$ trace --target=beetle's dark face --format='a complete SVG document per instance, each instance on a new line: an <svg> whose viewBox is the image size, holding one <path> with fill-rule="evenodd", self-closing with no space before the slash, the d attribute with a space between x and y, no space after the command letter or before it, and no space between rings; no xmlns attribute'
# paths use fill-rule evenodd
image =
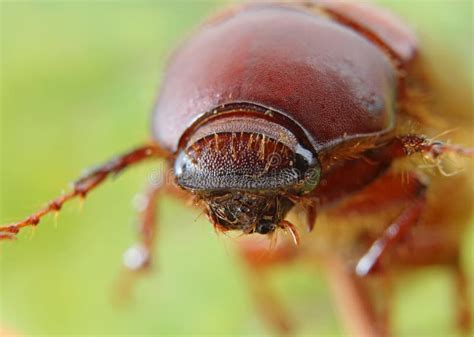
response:
<svg viewBox="0 0 474 337"><path fill-rule="evenodd" d="M223 231L228 230L240 230L247 234L254 233L267 234L271 233L277 228L287 212L293 205L288 199L279 195L260 195L248 192L234 191L222 194L207 196L202 199L206 204L209 217L215 226Z"/></svg>

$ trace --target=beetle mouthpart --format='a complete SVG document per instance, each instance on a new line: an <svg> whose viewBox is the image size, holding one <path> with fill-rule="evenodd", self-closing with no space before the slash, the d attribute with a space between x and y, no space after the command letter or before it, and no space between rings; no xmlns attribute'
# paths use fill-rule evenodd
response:
<svg viewBox="0 0 474 337"><path fill-rule="evenodd" d="M203 196L202 199L206 204L208 217L218 231L239 230L246 234L256 233L263 234L269 234L275 231L288 211L294 204L286 198L279 195L261 195L249 192L241 191L234 191L216 195Z"/></svg>
<svg viewBox="0 0 474 337"><path fill-rule="evenodd" d="M291 236L295 245L298 246L300 243L300 236L297 230L295 225L294 225L288 221L284 220L282 220L279 225L279 227L287 231Z"/></svg>

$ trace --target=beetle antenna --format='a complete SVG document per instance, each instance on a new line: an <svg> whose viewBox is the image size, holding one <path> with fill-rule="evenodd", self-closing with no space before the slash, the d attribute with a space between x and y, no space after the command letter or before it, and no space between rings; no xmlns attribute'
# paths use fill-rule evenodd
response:
<svg viewBox="0 0 474 337"><path fill-rule="evenodd" d="M132 165L153 157L158 158L166 157L166 152L156 145L152 144L142 146L115 158L99 166L88 172L73 183L72 190L51 201L44 207L23 220L15 223L0 226L0 240L11 239L25 227L38 225L42 217L53 212L58 213L66 202L78 197L82 199L91 191L101 184L108 176L117 174L121 172L126 168Z"/></svg>

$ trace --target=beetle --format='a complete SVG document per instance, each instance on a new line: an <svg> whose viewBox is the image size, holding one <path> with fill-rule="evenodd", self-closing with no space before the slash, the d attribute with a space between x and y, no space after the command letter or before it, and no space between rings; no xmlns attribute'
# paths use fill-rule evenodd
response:
<svg viewBox="0 0 474 337"><path fill-rule="evenodd" d="M390 265L415 263L413 255L397 251L408 239L410 233L426 229L439 206L429 198L435 190L438 194L448 193L453 188L441 176L427 180L418 169L410 169L402 162L408 157L423 155L440 169L445 155L472 156L472 150L466 147L444 143L424 134L434 134L439 128L425 123L422 102L417 102L417 92L425 90L426 83L419 63L417 42L411 31L396 19L380 10L360 5L321 1L301 4L260 4L237 7L212 19L174 54L170 62L154 113L152 125L154 142L131 151L96 168L75 182L74 188L25 220L0 228L0 239L10 239L24 227L37 225L44 214L59 211L66 201L76 197L84 197L108 177L146 159L165 158L172 168L175 180L150 187L148 198L152 202L165 190L180 197L190 194L197 205L203 208L217 231L239 230L246 234L257 233L274 237L280 229L288 231L293 241L302 246L298 251L282 242L271 257L285 259L308 249L295 224L288 219L292 211L302 213L309 231L315 226L317 213L321 221L336 223L341 216L373 214L380 208L387 211L376 219L382 229L372 223L354 228L340 254L355 271L355 275L364 276ZM128 266L139 269L149 266L155 233L152 208L143 210L142 243L128 252ZM440 247L441 253L434 254L432 246L440 242L421 242L421 247L415 246L420 264L442 262L456 265L457 247ZM352 328L362 335L375 335L378 328L374 326L371 311L366 309L365 316ZM243 256L254 267L263 261L255 258L260 247L242 244ZM447 218L450 211L458 214L459 225L466 221L470 211L465 207L460 210L448 209L443 213ZM326 258L334 264L331 270L338 272L338 259ZM413 121L420 123L416 130L405 131ZM354 275L343 271L344 276L355 284ZM460 319L466 322L466 308L461 308ZM462 181L466 176L459 175L451 180ZM461 197L469 192L452 191ZM355 291L352 297L357 299L361 295ZM274 22L282 23L275 30Z"/></svg>

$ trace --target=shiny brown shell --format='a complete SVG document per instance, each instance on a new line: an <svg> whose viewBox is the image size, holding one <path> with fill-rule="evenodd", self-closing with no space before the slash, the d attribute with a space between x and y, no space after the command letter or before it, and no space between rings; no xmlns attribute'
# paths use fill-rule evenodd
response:
<svg viewBox="0 0 474 337"><path fill-rule="evenodd" d="M388 20L381 21L373 8L356 7L360 20L342 6L328 5L323 2L308 6L278 5L274 4L247 6L229 12L208 23L178 49L170 61L153 116L152 128L155 140L166 150L176 153L183 136L192 125L222 106L238 103L248 103L283 114L301 127L316 151L352 138L383 134L390 131L394 125L398 87L400 83L399 69L411 59L415 53L413 36L395 19L384 12Z"/></svg>

